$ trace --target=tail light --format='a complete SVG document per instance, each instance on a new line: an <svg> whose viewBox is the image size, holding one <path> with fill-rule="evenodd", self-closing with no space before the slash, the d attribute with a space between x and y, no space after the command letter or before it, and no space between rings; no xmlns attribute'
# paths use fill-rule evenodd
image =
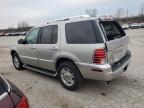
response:
<svg viewBox="0 0 144 108"><path fill-rule="evenodd" d="M29 105L27 100L25 96L23 96L20 102L16 108L29 108Z"/></svg>
<svg viewBox="0 0 144 108"><path fill-rule="evenodd" d="M106 53L105 49L96 49L93 54L93 63L98 64L104 64L106 60Z"/></svg>

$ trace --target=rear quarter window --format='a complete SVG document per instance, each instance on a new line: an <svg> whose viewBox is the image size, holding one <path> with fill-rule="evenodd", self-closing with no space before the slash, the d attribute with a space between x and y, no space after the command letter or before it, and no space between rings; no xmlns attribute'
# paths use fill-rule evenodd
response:
<svg viewBox="0 0 144 108"><path fill-rule="evenodd" d="M65 25L66 41L68 44L92 44L97 43L98 40L97 39L96 34L94 30L94 28L92 24L92 21L90 20L86 20L88 21L80 21L78 22L68 23Z"/></svg>

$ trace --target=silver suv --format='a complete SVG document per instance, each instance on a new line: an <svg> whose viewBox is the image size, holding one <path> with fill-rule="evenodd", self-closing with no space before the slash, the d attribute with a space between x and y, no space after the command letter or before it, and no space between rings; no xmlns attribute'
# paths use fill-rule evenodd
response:
<svg viewBox="0 0 144 108"><path fill-rule="evenodd" d="M23 69L23 67L39 72L44 74L53 76L59 78L61 83L66 89L70 90L74 90L78 88L83 80L84 79L90 79L106 81L110 81L115 78L121 75L126 70L128 66L130 61L131 55L130 51L128 49L128 43L129 39L126 35L119 23L113 20L103 19L98 19L85 16L80 16L76 17L72 17L54 21L47 23L47 25L40 27L33 28L26 36L25 39L20 39L17 45L11 48L11 52L13 63L16 69L21 70Z"/></svg>

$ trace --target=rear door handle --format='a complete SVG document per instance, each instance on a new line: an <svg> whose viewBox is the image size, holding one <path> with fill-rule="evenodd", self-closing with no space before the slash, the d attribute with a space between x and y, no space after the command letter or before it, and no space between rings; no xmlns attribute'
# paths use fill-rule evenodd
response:
<svg viewBox="0 0 144 108"><path fill-rule="evenodd" d="M58 47L54 47L56 46L52 47L51 51L52 50L58 50Z"/></svg>

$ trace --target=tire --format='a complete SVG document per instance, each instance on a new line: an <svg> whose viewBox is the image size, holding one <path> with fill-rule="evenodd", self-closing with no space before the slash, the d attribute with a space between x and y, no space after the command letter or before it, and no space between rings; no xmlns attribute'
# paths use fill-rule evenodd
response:
<svg viewBox="0 0 144 108"><path fill-rule="evenodd" d="M83 81L83 79L78 68L77 69L76 65L71 62L67 61L62 63L61 63L59 67L58 66L58 71L59 75L58 76L63 87L67 89L72 91L78 89Z"/></svg>
<svg viewBox="0 0 144 108"><path fill-rule="evenodd" d="M18 70L23 70L23 64L19 57L17 53L15 53L12 55L12 59L14 67Z"/></svg>

